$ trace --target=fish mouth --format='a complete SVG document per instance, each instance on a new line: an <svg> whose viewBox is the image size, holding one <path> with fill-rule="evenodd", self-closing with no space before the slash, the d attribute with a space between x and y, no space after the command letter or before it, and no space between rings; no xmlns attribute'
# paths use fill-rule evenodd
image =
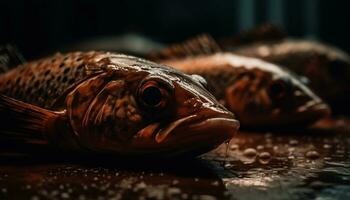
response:
<svg viewBox="0 0 350 200"><path fill-rule="evenodd" d="M163 152L170 152L179 154L195 150L202 149L203 152L199 151L198 153L203 153L212 149L226 141L232 138L239 129L240 123L230 115L226 114L213 116L204 116L198 115L191 115L174 121L164 127L160 127L160 124L150 124L136 134L136 138L144 137L148 137L148 142L138 140L143 144L135 145L135 148L142 148L147 151L160 153ZM147 132L147 134L143 133Z"/></svg>
<svg viewBox="0 0 350 200"><path fill-rule="evenodd" d="M182 119L177 120L169 125L164 129L160 129L155 136L155 140L157 143L161 143L172 137L175 139L177 139L173 137L178 137L178 139L186 137L192 137L194 134L203 135L203 137L206 137L206 133L210 134L210 130L220 134L211 133L211 134L218 139L222 138L229 139L233 137L234 133L236 133L239 127L239 123L237 120L225 117L214 117L203 119L199 119L194 115ZM181 134L182 132L186 132L189 134ZM181 132L178 135L177 132Z"/></svg>
<svg viewBox="0 0 350 200"><path fill-rule="evenodd" d="M329 106L325 103L321 101L311 101L299 107L293 116L290 117L294 120L290 120L286 119L286 124L291 125L289 126L300 127L309 126L321 119L330 116L331 112L331 110Z"/></svg>
<svg viewBox="0 0 350 200"><path fill-rule="evenodd" d="M331 111L330 107L322 101L310 101L294 109L290 112L283 112L282 110L280 114L272 115L259 115L256 119L250 118L246 118L241 120L242 124L246 129L253 130L257 129L262 130L280 130L307 127L311 125L317 121L330 115Z"/></svg>
<svg viewBox="0 0 350 200"><path fill-rule="evenodd" d="M331 110L329 106L325 103L321 101L311 101L305 104L305 105L298 108L298 112L306 117L314 118L316 120L322 118L327 117L331 115Z"/></svg>

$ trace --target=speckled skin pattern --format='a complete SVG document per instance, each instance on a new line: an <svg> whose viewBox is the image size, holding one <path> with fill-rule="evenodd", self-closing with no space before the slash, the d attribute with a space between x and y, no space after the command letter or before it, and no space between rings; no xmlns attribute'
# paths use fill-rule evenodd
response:
<svg viewBox="0 0 350 200"><path fill-rule="evenodd" d="M220 102L230 110L236 114L242 125L248 128L268 128L268 129L280 127L306 126L329 114L329 109L327 105L303 83L287 70L277 65L253 58L238 55L231 53L216 53L208 55L194 56L164 60L159 62L166 64L186 73L193 74L197 74L205 78L208 84L208 88ZM279 87L279 91L273 90L276 85Z"/></svg>
<svg viewBox="0 0 350 200"><path fill-rule="evenodd" d="M46 58L36 61L27 63L16 68L7 73L0 76L0 89L1 93L13 98L45 108L51 108L53 105L56 99L60 97L68 87L86 77L85 68L89 63L93 63L97 57L103 56L103 53L97 52L92 52L84 54L80 52L64 55L60 54L57 54L52 57Z"/></svg>
<svg viewBox="0 0 350 200"><path fill-rule="evenodd" d="M262 42L239 46L233 48L234 52L238 54L262 59L271 62L282 65L294 72L309 79L309 86L329 104L336 113L350 113L350 109L347 105L350 99L349 95L350 89L348 82L350 77L350 55L335 47L314 41L300 40L286 39L273 42Z"/></svg>
<svg viewBox="0 0 350 200"><path fill-rule="evenodd" d="M238 122L233 119L233 115L228 111L203 87L202 83L192 76L184 74L172 68L135 57L125 55L101 52L76 52L63 55L59 54L36 61L30 62L16 68L0 76L0 93L7 96L25 103L46 109L40 113L51 112L50 116L43 123L43 135L57 141L64 139L59 145L64 146L69 140L73 146L80 146L95 152L101 152L125 154L156 154L162 151L164 155L194 151L201 153L205 152L220 144L231 137L238 129ZM149 86L160 93L159 103L152 105L146 104L143 98L144 90ZM212 134L214 128L219 134ZM188 145L196 140L196 145ZM202 126L195 126L198 122ZM7 104L12 100L6 100ZM193 128L185 128L192 125Z"/></svg>

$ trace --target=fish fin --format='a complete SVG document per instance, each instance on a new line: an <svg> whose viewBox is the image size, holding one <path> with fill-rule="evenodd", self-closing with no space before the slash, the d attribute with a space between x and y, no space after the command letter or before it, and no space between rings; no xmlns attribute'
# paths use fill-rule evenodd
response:
<svg viewBox="0 0 350 200"><path fill-rule="evenodd" d="M276 25L268 23L266 23L256 27L242 32L232 37L223 39L218 42L223 49L228 50L229 50L238 46L247 45L254 43L261 42L270 42L282 40L286 38L287 37L287 33L280 27Z"/></svg>
<svg viewBox="0 0 350 200"><path fill-rule="evenodd" d="M174 44L159 51L151 52L148 56L147 58L153 60L159 60L172 59L181 58L200 55L206 55L221 52L221 49L215 40L208 34L202 34L200 35L195 37L178 44Z"/></svg>
<svg viewBox="0 0 350 200"><path fill-rule="evenodd" d="M24 57L23 56L14 45L12 45L6 44L8 45L0 46L0 73L8 71L10 69L15 66L23 64L25 61Z"/></svg>
<svg viewBox="0 0 350 200"><path fill-rule="evenodd" d="M22 102L6 96L0 94L0 118L1 122L0 129L0 136L10 139L16 139L34 141L47 141L47 135L45 135L47 132L49 127L55 119L57 119L62 113L51 111L26 103Z"/></svg>

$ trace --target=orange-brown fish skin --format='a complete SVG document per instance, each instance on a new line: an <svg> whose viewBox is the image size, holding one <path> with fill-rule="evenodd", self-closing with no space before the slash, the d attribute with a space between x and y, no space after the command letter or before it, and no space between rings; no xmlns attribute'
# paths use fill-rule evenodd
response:
<svg viewBox="0 0 350 200"><path fill-rule="evenodd" d="M236 55L232 53L216 53L216 54L174 59L159 61L187 73L192 74L198 74L202 76L207 80L209 89L214 95L222 103L230 110L236 114L242 125L247 128L269 128L267 129L286 127L306 126L329 114L331 109L316 95L300 81L287 71L279 66L257 59ZM281 94L273 94L273 90L278 90L281 85L282 88Z"/></svg>
<svg viewBox="0 0 350 200"><path fill-rule="evenodd" d="M348 82L350 79L350 56L338 48L318 42L309 40L304 40L286 39L272 42L262 41L246 45L230 47L234 53L247 56L259 58L264 60L282 65L293 71L299 75L304 76L308 78L310 87L328 103L330 104L334 113L350 113L350 109L347 105L350 100L348 93L350 92L350 88ZM228 46L227 49L231 49Z"/></svg>
<svg viewBox="0 0 350 200"><path fill-rule="evenodd" d="M0 76L0 93L11 98L2 98L1 104L23 106L22 112L26 108L37 110L42 113L51 113L44 122L43 135L42 140L47 140L63 148L82 150L89 152L123 155L145 156L146 155L163 157L181 155L197 155L209 151L233 136L239 126L232 113L226 110L203 86L200 82L190 76L168 67L134 57L124 55L101 52L76 52L63 55L57 54L51 57L27 63Z"/></svg>

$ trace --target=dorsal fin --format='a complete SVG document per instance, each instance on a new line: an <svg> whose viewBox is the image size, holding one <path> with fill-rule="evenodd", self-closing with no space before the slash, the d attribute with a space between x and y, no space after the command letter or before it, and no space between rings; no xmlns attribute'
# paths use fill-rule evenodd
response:
<svg viewBox="0 0 350 200"><path fill-rule="evenodd" d="M244 31L232 37L222 39L218 42L223 49L228 50L239 46L246 45L258 42L269 42L278 41L286 38L287 34L284 30L277 26L269 23L265 23L254 28Z"/></svg>
<svg viewBox="0 0 350 200"><path fill-rule="evenodd" d="M216 53L221 51L221 49L214 39L208 34L202 34L200 35L185 41L181 43L175 44L160 50L161 51L151 52L147 57L148 59L155 60L159 60L172 59L188 57L199 55L204 55Z"/></svg>
<svg viewBox="0 0 350 200"><path fill-rule="evenodd" d="M50 111L27 103L22 102L0 94L0 118L1 122L0 127L0 135L2 138L24 140L29 142L33 141L38 142L38 141L45 142L48 135L45 134L52 121L58 118L62 113Z"/></svg>
<svg viewBox="0 0 350 200"><path fill-rule="evenodd" d="M0 46L0 73L6 72L7 71L13 67L23 64L25 61L24 57L22 55L14 45L12 45L6 44L8 45Z"/></svg>

